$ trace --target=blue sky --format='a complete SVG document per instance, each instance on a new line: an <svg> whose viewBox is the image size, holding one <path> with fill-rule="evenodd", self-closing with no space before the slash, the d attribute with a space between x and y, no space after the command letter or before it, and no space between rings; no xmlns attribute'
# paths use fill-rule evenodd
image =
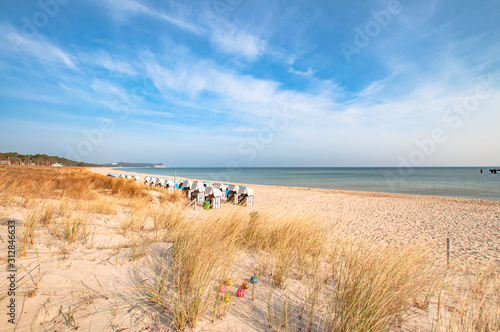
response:
<svg viewBox="0 0 500 332"><path fill-rule="evenodd" d="M24 153L46 153L97 163L117 161L162 162L170 166L393 166L500 165L500 135L500 1L440 1L428 0L354 1L258 0L161 1L120 0L43 0L39 1L1 1L0 6L0 150Z"/></svg>

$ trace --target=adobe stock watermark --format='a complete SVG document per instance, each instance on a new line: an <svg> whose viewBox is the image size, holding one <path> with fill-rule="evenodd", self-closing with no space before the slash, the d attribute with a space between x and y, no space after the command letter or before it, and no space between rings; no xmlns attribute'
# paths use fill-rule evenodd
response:
<svg viewBox="0 0 500 332"><path fill-rule="evenodd" d="M279 0L280 7L282 7L282 9L283 13L287 14L288 13L292 13L295 11L297 11L303 14L312 14L315 9L319 11L320 10L317 6L316 8L315 5L312 1L308 0Z"/></svg>
<svg viewBox="0 0 500 332"><path fill-rule="evenodd" d="M214 11L218 16L217 17L223 16L229 13L232 13L236 8L242 4L244 0L214 0L211 2L211 6Z"/></svg>
<svg viewBox="0 0 500 332"><path fill-rule="evenodd" d="M406 177L414 173L416 167L422 166L428 158L436 152L438 146L446 142L448 138L447 131L440 127L433 129L428 137L420 140L418 139L414 140L415 148L406 156L399 155L398 160L399 164L397 174L385 173L386 182L394 191L396 183L401 183L406 181ZM443 121L453 130L458 130L463 124L464 120L472 116L479 108L481 103L491 98L495 92L495 83L491 74L488 78L480 77L478 79L479 84L475 88L474 93L466 97L460 102L447 109L442 116Z"/></svg>
<svg viewBox="0 0 500 332"><path fill-rule="evenodd" d="M361 53L361 51L370 45L372 39L377 37L382 31L385 28L392 22L394 16L398 15L405 9L399 0L390 0L388 3L386 8L378 11L372 10L370 13L372 19L360 26L353 27L354 32L353 43L341 42L340 44L340 48L348 64L351 63L353 55ZM411 1L413 0L406 0Z"/></svg>
<svg viewBox="0 0 500 332"><path fill-rule="evenodd" d="M133 110L138 108L140 99L147 93L147 91L144 79L141 86L132 89L129 97L124 100L117 100L112 104L111 109L118 114L116 118L110 119L101 119L97 128L90 130L83 129L81 132L84 137L73 147L69 145L66 147L67 151L67 158L73 160L79 161L93 153L94 149L103 143L105 137L111 135L115 128L116 120L124 121L133 111Z"/></svg>
<svg viewBox="0 0 500 332"><path fill-rule="evenodd" d="M25 16L21 17L22 25L21 32L23 36L27 39L35 39L39 34L39 30L43 28L59 13L61 6L66 5L71 1L69 0L41 0L37 2L37 3L40 10L37 11L29 18ZM15 52L19 52L19 48L21 41L19 38L15 38L14 33L10 33L7 37L13 44Z"/></svg>
<svg viewBox="0 0 500 332"><path fill-rule="evenodd" d="M272 116L267 123L267 125L263 127L255 134L249 136L239 143L237 150L238 154L245 162L250 162L254 160L260 151L262 151L273 142L277 134L282 133L292 123L296 116L288 112L287 108L279 110L274 110ZM210 178L217 181L230 182L231 180L231 176L239 174L241 167L241 163L237 160L232 159L227 163L224 171L209 173Z"/></svg>

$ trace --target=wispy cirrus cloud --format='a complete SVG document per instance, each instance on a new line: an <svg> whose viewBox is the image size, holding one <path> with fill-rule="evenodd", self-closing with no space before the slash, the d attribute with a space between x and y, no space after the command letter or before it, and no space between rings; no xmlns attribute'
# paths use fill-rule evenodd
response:
<svg viewBox="0 0 500 332"><path fill-rule="evenodd" d="M20 56L27 55L32 58L34 58L41 62L62 65L71 69L78 70L74 57L64 51L59 47L42 36L39 36L35 39L25 37L20 30L8 24L0 24L0 45L3 50L9 50L12 55Z"/></svg>
<svg viewBox="0 0 500 332"><path fill-rule="evenodd" d="M291 73L311 79L317 71L313 70L310 66L307 70L308 71L300 71L295 69L291 67L289 69L290 74Z"/></svg>
<svg viewBox="0 0 500 332"><path fill-rule="evenodd" d="M259 79L246 75L242 75L230 70L221 67L213 63L185 57L186 58L168 58L169 65L161 65L157 59L151 59L146 66L147 73L158 89L168 98L174 93L180 93L187 96L200 105L207 102L214 103L225 113L243 116L247 114L262 116L267 116L277 109L287 108L297 113L312 115L325 114L326 110L333 107L334 103L330 98L330 92L324 91L318 94L313 94L280 88L280 83L275 81Z"/></svg>
<svg viewBox="0 0 500 332"><path fill-rule="evenodd" d="M204 33L203 29L195 24L181 18L168 15L160 10L151 8L144 4L133 0L106 0L99 2L106 6L115 13L134 15L144 15L161 20L174 25L180 28L188 31L195 34L200 35Z"/></svg>
<svg viewBox="0 0 500 332"><path fill-rule="evenodd" d="M211 39L213 44L222 51L231 54L239 55L249 60L253 61L257 59L266 52L266 42L257 36L228 24L212 28Z"/></svg>
<svg viewBox="0 0 500 332"><path fill-rule="evenodd" d="M214 18L212 14L194 16L195 15L187 16L179 12L168 14L159 9L150 7L143 3L140 3L135 0L105 0L103 3L111 10L132 16L143 15L158 19L194 34L205 37L215 48L224 53L239 56L250 61L254 61L266 53L266 42L259 36L251 32L225 20L221 17ZM198 10L203 11L202 6Z"/></svg>
<svg viewBox="0 0 500 332"><path fill-rule="evenodd" d="M109 71L114 72L130 75L138 75L137 71L133 67L129 62L121 59L117 59L116 57L112 57L110 54L103 51L98 51L93 53L87 54L81 54L77 57L82 61L84 61L88 64L94 64L99 67L103 68Z"/></svg>

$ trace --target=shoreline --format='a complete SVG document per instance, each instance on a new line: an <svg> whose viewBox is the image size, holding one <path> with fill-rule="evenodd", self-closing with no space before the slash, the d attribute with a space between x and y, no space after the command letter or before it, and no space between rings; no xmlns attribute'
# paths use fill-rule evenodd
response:
<svg viewBox="0 0 500 332"><path fill-rule="evenodd" d="M267 185L226 181L224 183L250 186L253 189L260 187L267 188L271 188L288 189L310 191L316 191L322 193L331 193L336 194L357 196L376 197L408 198L419 199L443 199L462 202L467 201L479 202L487 204L498 205L500 206L500 200L488 199L441 196L427 195L413 194L395 193L372 191L334 189L330 189L310 187L284 186L282 185ZM85 167L95 173L105 175L109 172L114 173L118 172L116 168L110 167ZM149 173L135 171L134 173L143 175L141 182L145 176L166 177L165 174L157 174L153 172L147 172ZM192 181L215 182L208 180L177 176L178 178L192 180ZM122 169L135 169L135 167L116 167ZM153 171L155 168L151 168Z"/></svg>

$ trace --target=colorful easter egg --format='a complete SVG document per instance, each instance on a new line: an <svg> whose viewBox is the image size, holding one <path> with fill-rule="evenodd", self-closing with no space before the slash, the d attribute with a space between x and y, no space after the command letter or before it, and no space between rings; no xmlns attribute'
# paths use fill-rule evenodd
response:
<svg viewBox="0 0 500 332"><path fill-rule="evenodd" d="M225 302L229 302L231 299L231 294L227 293L224 295L224 300Z"/></svg>
<svg viewBox="0 0 500 332"><path fill-rule="evenodd" d="M223 284L220 288L220 290L223 294L225 292L226 288Z"/></svg>
<svg viewBox="0 0 500 332"><path fill-rule="evenodd" d="M244 297L245 295L245 290L243 289L238 289L237 294L238 297Z"/></svg>
<svg viewBox="0 0 500 332"><path fill-rule="evenodd" d="M255 284L258 283L258 279L254 276L253 275L250 279L251 283Z"/></svg>
<svg viewBox="0 0 500 332"><path fill-rule="evenodd" d="M242 285L243 290L244 289L248 289L250 285L249 284L248 282L244 282Z"/></svg>
<svg viewBox="0 0 500 332"><path fill-rule="evenodd" d="M234 282L232 279L227 279L226 282L227 287L228 286L232 286Z"/></svg>

